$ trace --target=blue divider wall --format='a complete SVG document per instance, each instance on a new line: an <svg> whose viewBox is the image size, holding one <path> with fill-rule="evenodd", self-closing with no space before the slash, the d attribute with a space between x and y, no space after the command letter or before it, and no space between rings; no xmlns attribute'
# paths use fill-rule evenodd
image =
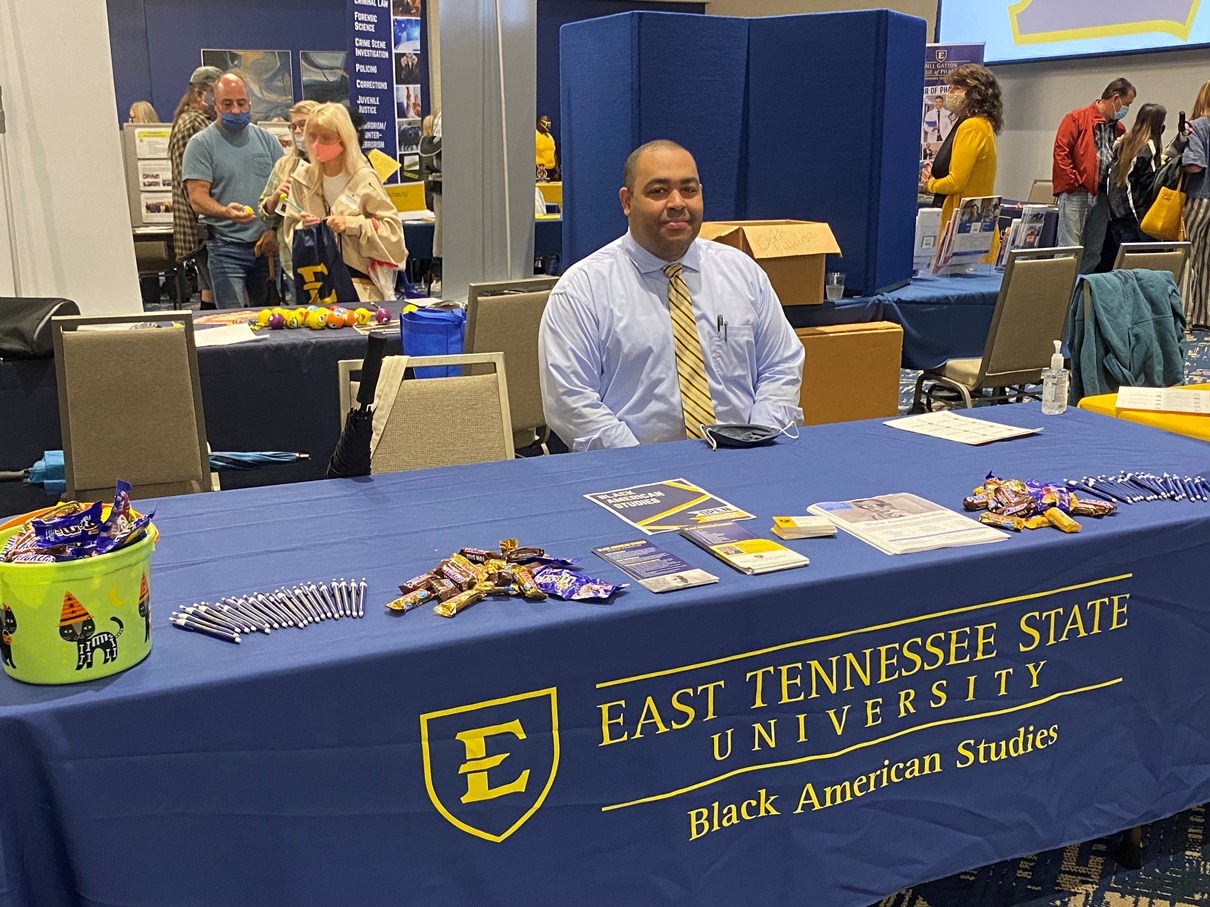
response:
<svg viewBox="0 0 1210 907"><path fill-rule="evenodd" d="M748 218L788 217L829 222L844 255L835 268L845 271L847 288L866 295L906 282L911 276L919 145L915 114L923 88L925 25L923 20L883 10L750 19L748 192Z"/></svg>
<svg viewBox="0 0 1210 907"><path fill-rule="evenodd" d="M698 15L637 12L568 24L561 29L561 152L564 175L563 260L568 265L623 234L627 228L618 198L625 158L636 146L659 137L675 140L694 152L703 183L706 218L731 219L742 209L743 139L745 131L745 76L747 61L747 19Z"/></svg>
<svg viewBox="0 0 1210 907"><path fill-rule="evenodd" d="M564 26L561 36L564 195L564 265L578 260L626 230L617 199L622 163L634 146L656 137L673 137L696 155L703 181L707 220L785 218L828 221L843 250L848 289L868 294L906 282L911 275L918 153L917 101L923 90L925 21L884 10L751 19L633 12Z"/></svg>

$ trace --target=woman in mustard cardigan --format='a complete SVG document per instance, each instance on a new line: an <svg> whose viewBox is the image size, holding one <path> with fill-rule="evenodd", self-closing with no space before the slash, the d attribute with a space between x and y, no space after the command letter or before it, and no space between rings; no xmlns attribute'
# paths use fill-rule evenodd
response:
<svg viewBox="0 0 1210 907"><path fill-rule="evenodd" d="M946 225L963 198L994 196L997 159L995 136L1001 132L1003 125L1003 107L999 85L991 71L977 64L966 64L955 69L946 79L949 87L944 106L957 117L957 122L932 162L926 164L921 175L922 185L935 195L934 205L942 207L942 229Z"/></svg>

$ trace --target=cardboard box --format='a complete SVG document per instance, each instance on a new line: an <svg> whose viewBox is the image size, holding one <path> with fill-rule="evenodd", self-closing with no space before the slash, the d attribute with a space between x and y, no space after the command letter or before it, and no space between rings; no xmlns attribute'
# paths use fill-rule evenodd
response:
<svg viewBox="0 0 1210 907"><path fill-rule="evenodd" d="M753 221L703 222L699 236L704 239L713 240L738 248L758 262L767 274L774 289L783 305L818 304L823 302L827 254L840 255L841 251L829 226L824 223L789 220L751 220Z"/></svg>
<svg viewBox="0 0 1210 907"><path fill-rule="evenodd" d="M805 424L811 425L880 417L893 417L898 414L900 369L903 332L901 325L889 322L872 322L860 324L799 328L795 330L805 349L804 373L800 399Z"/></svg>

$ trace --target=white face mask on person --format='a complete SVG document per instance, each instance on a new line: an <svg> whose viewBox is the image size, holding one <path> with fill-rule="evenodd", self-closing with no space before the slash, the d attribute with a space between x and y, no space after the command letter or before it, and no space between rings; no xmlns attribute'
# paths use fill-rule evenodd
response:
<svg viewBox="0 0 1210 907"><path fill-rule="evenodd" d="M303 134L296 134L292 136L294 147L301 153L306 153L306 146Z"/></svg>
<svg viewBox="0 0 1210 907"><path fill-rule="evenodd" d="M966 105L966 96L965 92L955 92L951 91L944 96L944 105L947 110L952 113L957 114L962 112Z"/></svg>

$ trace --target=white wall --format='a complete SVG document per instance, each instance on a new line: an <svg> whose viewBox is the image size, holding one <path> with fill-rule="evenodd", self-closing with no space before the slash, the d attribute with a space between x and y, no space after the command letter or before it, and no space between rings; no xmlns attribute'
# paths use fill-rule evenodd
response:
<svg viewBox="0 0 1210 907"><path fill-rule="evenodd" d="M1166 139L1174 134L1179 110L1190 111L1199 88L1210 76L1210 56L1203 51L1187 50L1074 60L1011 64L992 67L1001 85L1005 109L1005 128L998 140L997 192L1010 197L1024 198L1034 178L1050 178L1054 135L1061 120L1068 111L1092 102L1114 78L1125 76L1136 86L1139 95L1131 109L1135 112L1146 102L1161 103L1168 111ZM1134 112L1127 117L1126 126L1133 124Z"/></svg>
<svg viewBox="0 0 1210 907"><path fill-rule="evenodd" d="M75 300L86 313L141 311L141 307L118 132L114 120L115 98L105 0L5 0L0 3L0 74L8 131L0 140L5 144L13 220L16 225L20 294L26 296L61 296ZM8 218L0 214L0 295L16 295L13 264L10 260Z"/></svg>

